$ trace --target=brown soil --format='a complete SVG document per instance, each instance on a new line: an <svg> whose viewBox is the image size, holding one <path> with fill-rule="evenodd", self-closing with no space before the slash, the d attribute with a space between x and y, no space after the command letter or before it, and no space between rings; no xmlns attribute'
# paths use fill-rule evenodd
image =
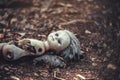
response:
<svg viewBox="0 0 120 80"><path fill-rule="evenodd" d="M120 18L120 5L119 0L32 0L24 0L26 1L20 0L10 0L13 2L8 2L5 4L0 6L0 42L8 42L12 40L16 40L20 38L21 35L24 35L24 38L32 38L41 40L45 39L45 38L50 32L62 29L66 29L71 31L75 33L78 38L80 42L81 48L85 52L84 59L77 63L72 63L69 67L62 69L53 69L52 72L49 72L48 66L35 66L32 61L32 58L26 57L28 58L23 58L20 60L12 62L8 62L4 60L2 56L1 55L0 62L0 80L57 80L54 76L56 70L56 75L58 78L62 78L66 80L81 80L83 79L79 76L81 75L87 79L90 80L119 80L120 78L120 68L119 70L120 64Z"/></svg>

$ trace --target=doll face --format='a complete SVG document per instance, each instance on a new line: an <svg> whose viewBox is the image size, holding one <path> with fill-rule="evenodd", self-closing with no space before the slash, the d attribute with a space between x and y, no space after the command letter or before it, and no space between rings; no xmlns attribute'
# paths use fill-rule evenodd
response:
<svg viewBox="0 0 120 80"><path fill-rule="evenodd" d="M59 30L61 31L57 31L49 34L48 37L48 42L50 49L52 49L56 51L60 51L65 49L65 47L66 49L68 45L69 47L70 42L70 38L68 34L63 30Z"/></svg>

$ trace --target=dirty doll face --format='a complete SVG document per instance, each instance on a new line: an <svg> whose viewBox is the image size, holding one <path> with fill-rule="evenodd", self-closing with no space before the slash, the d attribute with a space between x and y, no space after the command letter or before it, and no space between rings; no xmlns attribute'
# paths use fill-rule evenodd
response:
<svg viewBox="0 0 120 80"><path fill-rule="evenodd" d="M50 49L52 49L56 51L60 51L65 49L65 47L66 49L68 45L69 47L70 41L70 37L69 36L65 31L61 30L59 31L57 31L49 34L47 39L48 41L48 42Z"/></svg>

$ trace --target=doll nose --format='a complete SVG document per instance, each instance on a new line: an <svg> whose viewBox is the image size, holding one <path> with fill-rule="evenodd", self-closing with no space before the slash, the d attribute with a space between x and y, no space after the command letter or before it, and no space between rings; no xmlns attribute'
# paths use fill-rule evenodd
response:
<svg viewBox="0 0 120 80"><path fill-rule="evenodd" d="M58 40L58 37L56 36L52 36L53 40Z"/></svg>

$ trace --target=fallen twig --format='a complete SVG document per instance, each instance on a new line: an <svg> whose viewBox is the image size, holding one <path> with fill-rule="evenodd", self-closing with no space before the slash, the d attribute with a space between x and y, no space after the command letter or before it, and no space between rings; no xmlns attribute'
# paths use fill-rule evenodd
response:
<svg viewBox="0 0 120 80"><path fill-rule="evenodd" d="M75 75L81 78L81 79L85 80L87 79L83 76L79 74Z"/></svg>
<svg viewBox="0 0 120 80"><path fill-rule="evenodd" d="M67 25L72 24L78 22L86 23L89 22L93 23L97 25L100 25L95 21L91 20L79 19L75 19L77 20L72 20L67 22L61 23L58 25L58 28L63 28L61 27Z"/></svg>
<svg viewBox="0 0 120 80"><path fill-rule="evenodd" d="M65 79L58 77L57 76L57 71L54 71L53 76L55 79L60 80L65 80Z"/></svg>

